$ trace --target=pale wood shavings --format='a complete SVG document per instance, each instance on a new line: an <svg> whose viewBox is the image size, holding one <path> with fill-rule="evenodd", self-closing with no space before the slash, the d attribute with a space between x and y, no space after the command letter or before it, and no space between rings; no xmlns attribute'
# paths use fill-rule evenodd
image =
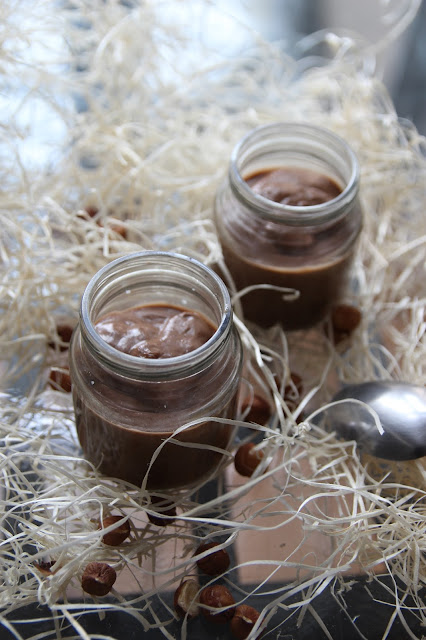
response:
<svg viewBox="0 0 426 640"><path fill-rule="evenodd" d="M1 3L0 9L0 83L11 101L7 121L1 122L0 188L1 348L0 469L2 480L2 625L12 633L19 633L21 607L35 602L49 605L58 638L67 627L85 639L84 618L114 610L133 616L142 630L161 629L165 637L191 636L186 623L177 629L168 593L194 569L192 555L201 539L219 540L225 549L247 534L300 531L293 547L276 549L275 557L235 562L225 577L237 600L248 602L252 594L262 594L265 621L273 628L276 611L297 619L300 626L308 614L329 634L314 608L315 598L329 588L344 608L354 566L374 582L381 571L395 580L390 596L393 607L385 637L397 617L405 624L406 602L411 598L421 622L426 623L425 609L419 593L426 580L425 472L423 461L393 464L360 457L354 444L339 442L312 419L325 408L338 384L374 378L395 378L425 384L426 171L423 140L411 124L399 121L382 83L368 72L372 48L364 50L346 37L327 36L335 57L324 67L308 69L309 43L304 42L305 59L298 63L239 23L243 44L238 56L227 58L197 36L195 27L215 4L178 2L171 13L169 2L65 1L60 12L51 0ZM347 139L360 157L365 224L347 300L362 310L362 324L343 347L330 342L322 328L286 335L276 327L264 333L236 318L246 352L247 389L260 389L270 397L276 413L267 427L237 421L244 439L260 439L265 463L244 483L220 474L218 498L206 504L192 490L174 496L179 516L173 526L158 528L149 523L150 500L146 491L99 475L80 455L70 399L59 391L46 391L46 368L53 356L50 346L58 317L76 323L80 297L90 277L109 260L135 250L156 248L186 253L218 268L231 288L239 314L238 297L224 265L212 220L212 203L235 143L252 127L280 120L306 120L327 126ZM84 565L93 560L110 562L132 587L133 596L127 595L124 581L116 586L109 601L94 600L82 594L79 581ZM118 549L106 548L96 522L111 510L125 515L132 521L132 538ZM393 14L388 6L388 35L376 48L393 39L419 5L413 0ZM291 370L301 374L304 390L295 403L287 403L284 392ZM265 575L254 590L238 583L238 573L252 565ZM325 557L310 548L315 536L333 543ZM42 561L55 562L47 577L35 566ZM278 580L283 571L292 572L286 583Z"/></svg>

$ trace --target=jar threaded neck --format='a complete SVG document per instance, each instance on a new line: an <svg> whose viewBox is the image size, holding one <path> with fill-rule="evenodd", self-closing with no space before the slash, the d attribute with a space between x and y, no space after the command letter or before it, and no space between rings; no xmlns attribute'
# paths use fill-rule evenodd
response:
<svg viewBox="0 0 426 640"><path fill-rule="evenodd" d="M143 251L116 259L98 271L87 286L82 298L80 312L81 335L87 347L102 364L117 373L139 379L150 379L154 380L169 379L190 375L207 366L217 357L225 346L232 326L232 311L229 293L221 279L210 269L197 260L180 254L156 251ZM115 308L128 308L134 306L156 305L176 305L184 309L200 311L217 327L215 333L202 345L192 351L173 357L151 359L125 353L108 344L97 332L95 324L101 315Z"/></svg>
<svg viewBox="0 0 426 640"><path fill-rule="evenodd" d="M299 227L308 225L317 226L336 219L345 214L348 205L357 198L359 187L359 165L355 154L347 143L335 133L313 125L293 123L277 123L259 127L251 131L237 144L232 153L228 173L231 188L235 196L260 217L275 222L283 221L286 225ZM332 173L342 190L338 196L327 202L302 207L275 202L253 192L246 180L247 175L259 169L266 170L287 165L305 167L308 158L313 168L328 175Z"/></svg>

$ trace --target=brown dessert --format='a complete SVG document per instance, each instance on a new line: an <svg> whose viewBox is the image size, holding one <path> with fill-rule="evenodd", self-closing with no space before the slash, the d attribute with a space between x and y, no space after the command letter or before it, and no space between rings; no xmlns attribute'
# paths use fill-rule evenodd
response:
<svg viewBox="0 0 426 640"><path fill-rule="evenodd" d="M245 317L262 326L270 326L279 320L285 329L299 329L314 325L325 315L331 303L338 298L344 286L353 255L353 239L357 234L358 217L343 216L332 223L318 226L302 222L307 207L330 202L341 193L340 187L329 177L308 169L282 167L263 171L244 178L254 193L273 202L300 208L301 225L286 225L279 219L265 219L260 216L251 216L249 221L242 218L237 222L237 214L229 213L229 221L224 214L223 224L219 224L219 235L225 261L232 275L238 290L255 285L269 285L297 290L300 296L293 300L284 300L285 293L265 287L253 290L242 297L241 301Z"/></svg>
<svg viewBox="0 0 426 640"><path fill-rule="evenodd" d="M308 169L285 167L258 172L245 178L246 182L250 185L252 191L272 201L299 207L311 206L330 201L341 193L340 187L329 177Z"/></svg>
<svg viewBox="0 0 426 640"><path fill-rule="evenodd" d="M216 329L207 319L195 312L175 307L162 305L148 305L113 312L99 319L95 325L97 331L106 342L115 348L130 355L151 359L176 357L194 350L202 345L215 333Z"/></svg>
<svg viewBox="0 0 426 640"><path fill-rule="evenodd" d="M215 381L216 398L222 376L226 380L229 365L218 369L206 367L196 374L175 379L157 380L123 378L113 371L106 371L98 362L86 360L81 351L76 350L74 357L75 374L93 380L90 397L83 398L76 392L74 396L77 430L85 455L106 475L121 478L140 486L149 468L147 487L151 489L175 488L193 484L213 471L221 461L221 454L198 446L206 445L224 449L228 447L232 432L231 427L213 422L205 422L187 429L175 436L177 441L195 445L190 447L168 442L158 453L157 450L176 429L190 420L208 415L213 394L212 381ZM125 353L140 357L142 361L176 357L193 351L209 340L216 330L212 323L196 311L165 305L150 305L116 311L102 317L95 323L96 330L109 345ZM219 417L233 417L235 393L229 397L225 396Z"/></svg>

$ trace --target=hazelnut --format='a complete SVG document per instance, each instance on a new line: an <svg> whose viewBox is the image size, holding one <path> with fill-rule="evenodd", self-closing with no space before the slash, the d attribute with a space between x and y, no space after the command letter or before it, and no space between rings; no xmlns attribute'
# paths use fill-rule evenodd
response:
<svg viewBox="0 0 426 640"><path fill-rule="evenodd" d="M99 212L99 210L97 207L90 205L78 210L76 215L78 219L88 220L92 218L96 217Z"/></svg>
<svg viewBox="0 0 426 640"><path fill-rule="evenodd" d="M235 608L234 609L235 601L232 595L225 585L218 584L205 587L200 594L200 603L210 608L203 609L203 614L207 619L215 622L224 624L231 620L234 614ZM213 609L221 609L226 608L222 611L215 612Z"/></svg>
<svg viewBox="0 0 426 640"><path fill-rule="evenodd" d="M86 567L82 576L81 582L83 590L91 595L98 596L104 596L109 593L116 579L116 573L115 569L106 563L102 562L91 562Z"/></svg>
<svg viewBox="0 0 426 640"><path fill-rule="evenodd" d="M190 618L196 617L199 613L198 599L197 597L199 588L197 582L193 579L185 579L176 590L174 596L174 607L179 617L183 617L187 616Z"/></svg>
<svg viewBox="0 0 426 640"><path fill-rule="evenodd" d="M66 351L69 347L69 345L73 331L73 327L67 324L58 324L56 327L56 333L59 339L59 347L60 351ZM58 344L56 341L50 341L48 346L51 348L55 348L56 344Z"/></svg>
<svg viewBox="0 0 426 640"><path fill-rule="evenodd" d="M71 392L71 379L68 370L62 368L52 367L50 372L49 379L49 384L51 388L57 390L61 390L68 393Z"/></svg>
<svg viewBox="0 0 426 640"><path fill-rule="evenodd" d="M98 213L99 211L97 207L90 205L88 205L85 209L85 211L88 215L91 218L95 217Z"/></svg>
<svg viewBox="0 0 426 640"><path fill-rule="evenodd" d="M228 568L230 564L230 558L228 552L223 549L219 549L214 551L208 555L196 561L198 568L204 573L211 576L219 575L225 572ZM209 549L213 549L218 547L218 543L212 542L210 543L202 543L197 549L195 555L197 555Z"/></svg>
<svg viewBox="0 0 426 640"><path fill-rule="evenodd" d="M350 333L357 328L361 321L361 313L359 309L351 305L345 304L340 304L333 308L331 317L332 325L335 330Z"/></svg>
<svg viewBox="0 0 426 640"><path fill-rule="evenodd" d="M255 444L252 442L248 442L241 445L237 450L234 457L234 463L236 471L242 476L251 477L252 475L264 456L263 452L255 448Z"/></svg>
<svg viewBox="0 0 426 640"><path fill-rule="evenodd" d="M112 223L107 226L112 232L121 236L125 239L127 239L127 228L118 221ZM78 214L78 217L87 219L87 218L95 218L99 212L98 208L88 205L84 210L84 214ZM97 223L100 227L104 227L103 221L99 219Z"/></svg>
<svg viewBox="0 0 426 640"><path fill-rule="evenodd" d="M115 223L111 225L110 224L110 228L115 234L119 235L124 238L122 239L127 239L127 229L123 224Z"/></svg>
<svg viewBox="0 0 426 640"><path fill-rule="evenodd" d="M176 513L176 508L171 502L166 500L163 498L155 496L151 496L151 504L159 508L159 513L148 513L148 518L151 523L157 526L166 526L173 523L175 519Z"/></svg>
<svg viewBox="0 0 426 640"><path fill-rule="evenodd" d="M122 544L130 534L130 523L127 519L126 521L120 523L117 527L110 531L104 534L102 540L104 544L111 546L117 546ZM99 528L103 529L108 527L119 522L124 518L119 515L112 515L104 518Z"/></svg>
<svg viewBox="0 0 426 640"><path fill-rule="evenodd" d="M110 222L105 226L101 220L98 223L99 227L108 229L107 230L107 232L111 231L114 235L115 234L119 235L125 239L127 239L127 228L122 224L118 222ZM110 237L112 237L110 233Z"/></svg>
<svg viewBox="0 0 426 640"><path fill-rule="evenodd" d="M360 310L352 305L345 304L341 304L333 307L331 314L332 336L334 344L336 344L349 337L354 330L358 327L361 321L362 317Z"/></svg>
<svg viewBox="0 0 426 640"><path fill-rule="evenodd" d="M56 331L61 341L64 345L69 345L72 335L73 331L73 327L69 325L64 324L60 324L56 327Z"/></svg>
<svg viewBox="0 0 426 640"><path fill-rule="evenodd" d="M52 568L56 563L56 561L40 561L42 562L34 563L34 565L40 572L41 573L45 575L50 575L55 572L51 570L53 569Z"/></svg>
<svg viewBox="0 0 426 640"><path fill-rule="evenodd" d="M267 423L271 416L271 407L269 402L262 396L255 394L252 399L249 398L244 400L242 404L242 410L244 413L248 410L245 420L248 422L252 422L263 425Z"/></svg>
<svg viewBox="0 0 426 640"><path fill-rule="evenodd" d="M249 635L252 629L260 616L260 614L257 610L250 606L242 604L236 607L234 615L231 620L230 625L232 634L239 640L245 640Z"/></svg>

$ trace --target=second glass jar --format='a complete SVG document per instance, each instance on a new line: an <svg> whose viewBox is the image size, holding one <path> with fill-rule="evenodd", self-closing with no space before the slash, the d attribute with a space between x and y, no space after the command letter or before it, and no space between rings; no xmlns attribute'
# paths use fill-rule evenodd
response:
<svg viewBox="0 0 426 640"><path fill-rule="evenodd" d="M225 261L238 291L256 285L241 298L244 317L264 327L279 323L286 329L291 330L311 327L324 317L330 306L342 296L362 225L362 212L359 200L359 168L356 156L345 141L330 131L316 126L294 123L278 123L256 128L238 143L232 154L227 178L217 193L215 208L215 219ZM273 200L280 178L286 182L282 189L284 197L279 201ZM286 293L276 288L289 288L299 292L291 299L285 299ZM302 185L302 194L296 197L291 196L295 181ZM327 200L323 201L317 195L319 186L328 190ZM260 179L266 184L264 192L255 185Z"/></svg>

